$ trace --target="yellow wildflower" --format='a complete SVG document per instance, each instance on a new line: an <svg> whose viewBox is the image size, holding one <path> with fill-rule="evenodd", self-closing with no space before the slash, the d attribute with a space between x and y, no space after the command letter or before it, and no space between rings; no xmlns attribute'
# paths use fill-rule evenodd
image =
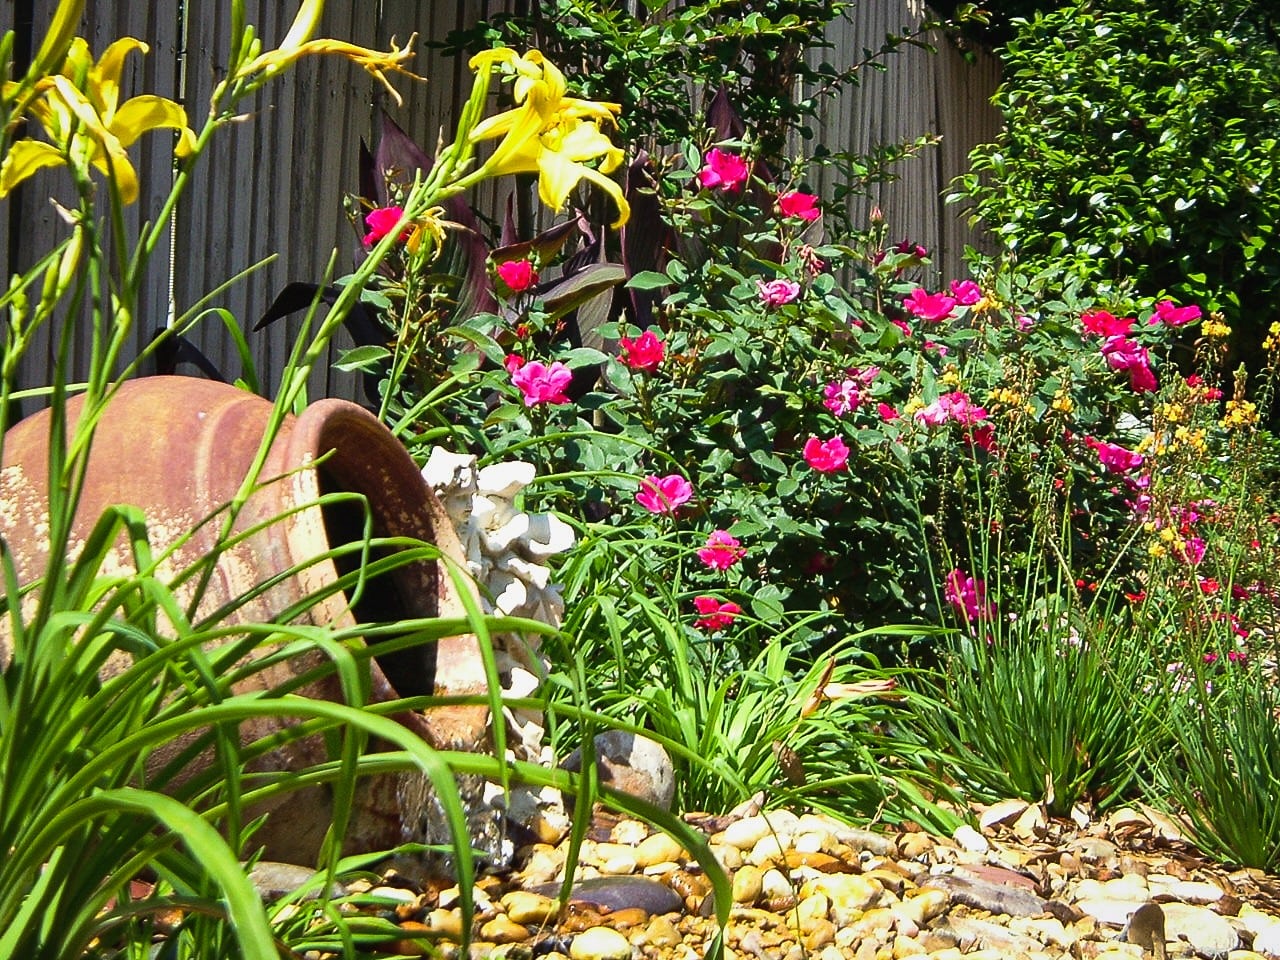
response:
<svg viewBox="0 0 1280 960"><path fill-rule="evenodd" d="M953 387L959 386L961 382L961 377L959 372L955 365L948 365L941 375L939 379L942 384Z"/></svg>
<svg viewBox="0 0 1280 960"><path fill-rule="evenodd" d="M61 165L82 169L91 165L114 180L124 204L135 202L138 192L137 176L125 150L144 133L161 127L179 130L176 154L184 158L195 148L195 136L188 126L184 109L173 101L155 95L142 95L120 102L120 80L125 57L135 49L144 53L150 48L140 40L125 37L112 43L95 64L85 39L77 37L71 41L60 73L39 79L36 86L39 96L28 105L27 112L39 122L50 142L27 139L15 142L0 166L0 197L5 196L17 185L41 169ZM6 83L6 97L13 85Z"/></svg>
<svg viewBox="0 0 1280 960"><path fill-rule="evenodd" d="M1258 417L1256 406L1253 402L1232 399L1227 401L1225 413L1220 422L1226 430L1251 427L1257 423Z"/></svg>
<svg viewBox="0 0 1280 960"><path fill-rule="evenodd" d="M1167 553L1167 548L1162 544L1158 542L1153 542L1148 546L1148 551L1151 556L1157 558L1164 557Z"/></svg>
<svg viewBox="0 0 1280 960"><path fill-rule="evenodd" d="M926 405L923 400L918 397L912 397L904 404L903 413L904 417L910 418L918 411L924 408Z"/></svg>
<svg viewBox="0 0 1280 960"><path fill-rule="evenodd" d="M1070 414L1074 409L1074 402L1072 398L1066 391L1060 390L1055 394L1051 404L1052 409L1062 413Z"/></svg>
<svg viewBox="0 0 1280 960"><path fill-rule="evenodd" d="M1227 338L1231 333L1231 329L1224 321L1223 315L1219 312L1214 312L1209 319L1203 322L1201 329L1204 336L1211 338Z"/></svg>
<svg viewBox="0 0 1280 960"><path fill-rule="evenodd" d="M1005 404L1010 406L1014 406L1020 403L1022 399L1022 395L1016 390L1006 387L997 387L992 390L990 394L990 399L993 404Z"/></svg>
<svg viewBox="0 0 1280 960"><path fill-rule="evenodd" d="M1157 417L1171 423L1179 423L1184 422L1187 418L1187 413L1186 409L1183 405L1176 403L1161 403L1156 406L1155 412Z"/></svg>
<svg viewBox="0 0 1280 960"><path fill-rule="evenodd" d="M476 72L502 67L514 73L513 94L517 107L479 122L468 136L472 143L502 137L493 153L479 170L465 178L461 185L490 176L520 173L537 173L540 199L556 212L565 206L569 194L580 181L586 179L604 190L618 207L619 217L613 226L620 227L629 218L629 207L618 184L605 175L620 167L624 155L602 131L601 124L612 123L620 105L568 97L564 75L537 50L529 50L523 57L508 47L481 52L469 62ZM600 160L598 169L585 164L589 160Z"/></svg>

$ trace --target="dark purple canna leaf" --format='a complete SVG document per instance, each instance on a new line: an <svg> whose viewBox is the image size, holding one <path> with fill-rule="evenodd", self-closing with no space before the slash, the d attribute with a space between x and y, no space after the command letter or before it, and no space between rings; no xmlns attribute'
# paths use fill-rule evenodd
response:
<svg viewBox="0 0 1280 960"><path fill-rule="evenodd" d="M671 231L664 221L648 154L643 151L629 165L624 185L625 195L631 209L631 217L621 231L622 258L628 277L647 271L660 271L665 263L665 254L672 240ZM653 323L653 305L660 299L660 292L652 290L627 290L631 321L642 329L646 329Z"/></svg>

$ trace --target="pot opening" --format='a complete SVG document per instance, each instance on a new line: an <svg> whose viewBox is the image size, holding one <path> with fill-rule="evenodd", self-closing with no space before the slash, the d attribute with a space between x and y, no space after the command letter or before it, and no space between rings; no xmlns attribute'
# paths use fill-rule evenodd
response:
<svg viewBox="0 0 1280 960"><path fill-rule="evenodd" d="M435 609L424 609L434 596L433 592L421 590L420 584L434 582L436 571L421 569L428 564L416 561L367 579L358 598L350 607L358 624L377 623L437 615ZM376 661L397 695L403 697L432 695L435 684L436 650L434 642L376 656ZM350 498L323 504L322 511L328 542L332 548L362 542L364 535L365 511L359 502ZM367 491L352 489L352 485L343 483L329 470L320 468L318 477L321 495L339 492L360 492L367 496L373 515L373 537L393 535L401 531L388 530L387 518L379 515L378 500ZM358 571L361 553L353 550L334 557L339 576L345 577ZM376 547L368 553L375 560L394 555L394 550Z"/></svg>

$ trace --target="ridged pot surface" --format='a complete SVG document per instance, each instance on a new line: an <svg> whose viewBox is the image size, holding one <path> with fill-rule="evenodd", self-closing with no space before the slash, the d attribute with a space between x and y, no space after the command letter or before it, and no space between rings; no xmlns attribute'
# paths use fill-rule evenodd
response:
<svg viewBox="0 0 1280 960"><path fill-rule="evenodd" d="M332 558L316 559L338 545L360 541L367 520L374 536L404 536L430 542L461 565L463 553L444 511L400 442L364 408L342 400L321 400L285 422L271 446L257 488L238 515L233 529L245 539L220 553L200 597L196 619L233 606L217 618L226 624L268 621L297 605L305 611L299 621L348 629L366 621L466 615L453 583L437 563L414 562L372 581L355 609L341 591L310 605L305 598L333 587L340 573ZM166 579L217 550L226 512L256 456L272 412L271 402L225 384L185 377L153 377L127 382L110 401L97 427L68 552L73 559L105 508L124 503L144 511L153 553L157 555L186 536L160 570ZM48 411L17 423L5 437L0 483L0 527L24 584L43 576L48 558ZM474 694L486 689L476 638L466 635L407 650L371 664L371 687L375 701L425 693ZM347 847L353 851L384 848L421 835L431 802L420 776L386 775L364 780ZM269 824L255 841L266 842L269 858L305 862L313 857L331 815L327 789L287 797L289 824ZM480 750L486 743L487 711L481 707L451 707L396 718L438 747ZM298 769L325 758L323 742L312 737L270 754L257 769ZM325 660L317 651L257 673L238 689L274 688ZM305 696L341 700L337 682L328 678L297 690ZM134 568L123 535L108 563L120 572ZM320 495L341 492L364 495L369 511L353 498L319 507ZM270 732L275 721L261 721L241 731L246 743ZM176 590L184 604L194 597L196 577ZM10 660L9 637L0 634L0 665ZM183 746L176 744L148 764L153 769ZM81 403L68 403L69 420L79 418Z"/></svg>

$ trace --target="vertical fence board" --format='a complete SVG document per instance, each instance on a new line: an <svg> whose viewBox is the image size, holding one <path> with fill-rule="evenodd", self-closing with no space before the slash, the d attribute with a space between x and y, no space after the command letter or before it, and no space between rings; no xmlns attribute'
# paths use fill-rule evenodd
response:
<svg viewBox="0 0 1280 960"><path fill-rule="evenodd" d="M358 67L338 58L306 57L242 108L245 117L217 133L178 208L173 238L175 273L170 292L167 247L158 248L141 302L133 351L142 349L154 328L165 322L171 293L179 315L220 284L272 254L277 259L212 298L246 332L288 281L320 281L333 249L337 276L350 271L359 239L344 213L343 197L358 191L357 160L359 139L372 143L382 106L431 154L442 131L447 141L472 80L465 60L428 47L453 30L519 5L518 0L384 0L376 4L328 4L321 33L381 49L416 32L418 55L410 67L428 82L392 79L405 101L399 108ZM940 194L966 166L969 147L997 135L1000 121L988 101L999 78L997 61L981 50L970 64L946 37L933 37L938 54L908 47L886 59L887 71L861 70L861 86L824 101L815 128L815 141L863 154L881 143L901 143L928 132L941 133L941 144L895 170L901 179L873 186L870 197L850 201L855 224L865 223L874 203L885 212L894 238L908 236L935 251L935 265L946 275L959 276L963 246L976 240L955 207L944 206ZM185 48L175 5L102 0L88 6L81 28L97 56L116 36L136 35L152 46L148 56L131 55L124 78L126 95L146 91L184 100L192 126L200 126L229 53L230 0L187 4ZM70 203L70 181L58 171L45 171L0 206L0 257L19 270L66 233L50 198ZM925 12L920 0L865 0L829 29L830 50L817 52L841 70L861 60L865 48L877 49L885 35L917 23ZM171 180L172 139L162 132L149 134L131 151L142 183L140 201L129 213L131 225L156 218ZM296 317L248 336L266 390L275 390L300 325ZM247 16L268 48L285 35L299 0L247 0ZM190 337L227 376L240 376L241 362L220 320L207 317ZM22 387L47 383L54 359L57 329L38 336L21 372ZM358 396L359 379L321 366L308 383L311 395ZM482 184L472 199L477 210L500 224L513 183ZM57 0L34 0L33 34L38 43ZM77 368L83 371L89 350L87 337L76 345ZM0 0L0 17L15 18L17 0ZM819 177L812 187L830 196L830 183ZM700 110L700 91L692 91L690 110ZM811 149L813 141L792 144L796 151ZM333 350L350 346L344 333Z"/></svg>

